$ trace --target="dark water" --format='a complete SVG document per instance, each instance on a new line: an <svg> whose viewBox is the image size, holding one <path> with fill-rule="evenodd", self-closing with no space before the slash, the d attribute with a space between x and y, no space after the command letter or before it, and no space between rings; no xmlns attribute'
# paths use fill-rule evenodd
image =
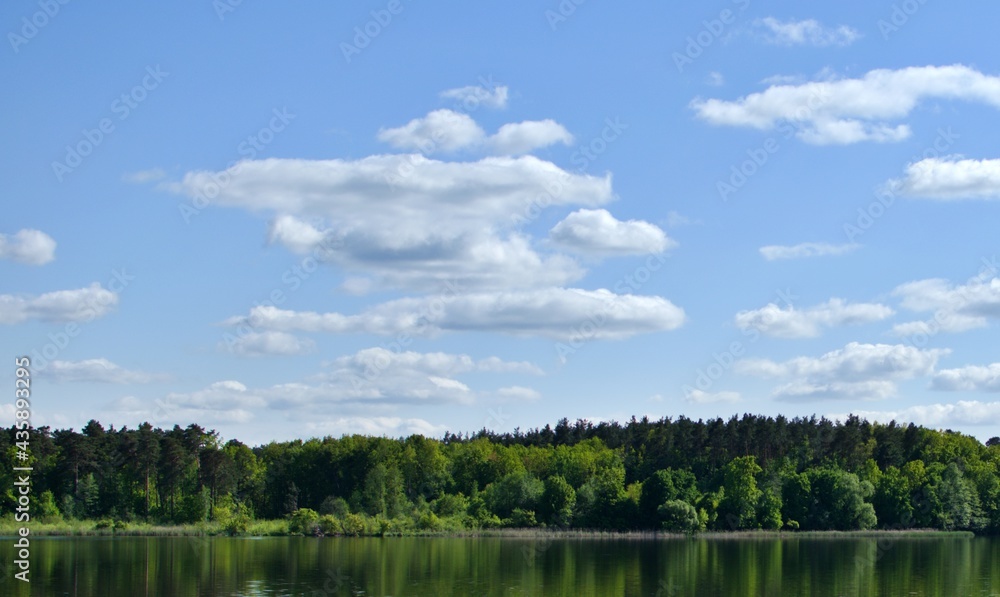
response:
<svg viewBox="0 0 1000 597"><path fill-rule="evenodd" d="M385 539L299 538L57 538L32 540L30 586L12 578L13 538L0 538L0 595L163 596L233 595L378 596L565 596L569 597L668 596L932 595L937 596L1000 595L1000 539L932 537L891 539L823 538L739 540L715 539L604 540L586 539L535 540L484 538L389 538Z"/></svg>

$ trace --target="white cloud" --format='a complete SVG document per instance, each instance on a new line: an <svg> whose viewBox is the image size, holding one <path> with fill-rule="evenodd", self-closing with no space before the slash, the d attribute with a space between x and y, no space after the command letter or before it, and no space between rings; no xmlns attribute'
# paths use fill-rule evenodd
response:
<svg viewBox="0 0 1000 597"><path fill-rule="evenodd" d="M764 258L769 261L777 260L794 259L846 254L853 251L861 246L857 244L846 244L836 245L825 243L815 243L807 242L791 246L771 245L762 247L758 250Z"/></svg>
<svg viewBox="0 0 1000 597"><path fill-rule="evenodd" d="M660 296L619 295L603 289L591 291L578 289L548 288L539 290L498 293L475 293L398 299L374 306L358 315L288 311L269 306L254 307L248 316L231 318L226 323L230 325L248 324L255 329L337 333L370 333L383 335L404 334L426 336L444 332L477 331L505 333L516 336L538 336L561 340L581 340L620 339L643 333L674 330L685 322L685 311Z"/></svg>
<svg viewBox="0 0 1000 597"><path fill-rule="evenodd" d="M123 181L133 183L139 184L161 180L167 176L164 170L160 168L154 168L152 169L144 170L126 174L122 176Z"/></svg>
<svg viewBox="0 0 1000 597"><path fill-rule="evenodd" d="M530 152L537 149L560 143L567 146L573 142L574 138L563 126L550 119L539 121L527 121L502 125L496 134L490 137L489 144L494 153L501 155L518 155Z"/></svg>
<svg viewBox="0 0 1000 597"><path fill-rule="evenodd" d="M531 388L519 386L511 386L498 389L496 393L501 400L516 401L534 401L541 399L541 394L537 391Z"/></svg>
<svg viewBox="0 0 1000 597"><path fill-rule="evenodd" d="M326 235L311 224L290 215L280 215L271 222L268 234L268 243L280 243L296 253L309 253L323 241Z"/></svg>
<svg viewBox="0 0 1000 597"><path fill-rule="evenodd" d="M79 289L57 291L35 296L0 295L0 324L16 324L31 320L39 320L47 322L88 322L110 313L118 304L118 295L101 287L97 282L88 287Z"/></svg>
<svg viewBox="0 0 1000 597"><path fill-rule="evenodd" d="M252 332L236 336L227 334L225 340L219 344L219 348L241 356L248 356L252 357L270 355L278 355L287 356L307 354L315 351L315 342L306 338L300 338L286 332L266 331L264 332Z"/></svg>
<svg viewBox="0 0 1000 597"><path fill-rule="evenodd" d="M492 108L500 109L507 107L508 97L508 87L499 85L489 89L483 86L468 86L447 90L440 93L441 98L452 99L462 103L464 108L470 110L476 108L480 105Z"/></svg>
<svg viewBox="0 0 1000 597"><path fill-rule="evenodd" d="M583 254L607 256L659 253L676 246L676 242L671 239L658 227L650 223L639 220L620 221L603 209L581 209L570 214L551 229L549 238L555 243L563 247Z"/></svg>
<svg viewBox="0 0 1000 597"><path fill-rule="evenodd" d="M825 27L814 19L809 19L797 21L791 20L783 22L773 17L767 17L762 19L758 19L753 23L760 33L761 38L767 43L786 46L807 45L820 47L829 46L847 46L860 38L860 32L850 27L842 25L835 28Z"/></svg>
<svg viewBox="0 0 1000 597"><path fill-rule="evenodd" d="M912 423L923 426L941 429L967 425L976 426L983 425L1000 426L1000 402L960 401L953 404L935 404L914 406L893 411L856 411L852 413L866 420L887 423L891 421L905 424ZM832 414L827 417L836 420L845 420L848 414Z"/></svg>
<svg viewBox="0 0 1000 597"><path fill-rule="evenodd" d="M908 165L903 178L890 180L887 184L887 188L897 194L923 198L943 200L980 199L1000 199L1000 159L986 159L980 160L966 159L953 156L944 158L927 158Z"/></svg>
<svg viewBox="0 0 1000 597"><path fill-rule="evenodd" d="M714 393L709 393L696 389L692 389L686 393L685 399L688 403L693 404L735 403L740 402L742 398L739 392L725 391Z"/></svg>
<svg viewBox="0 0 1000 597"><path fill-rule="evenodd" d="M1000 363L994 363L987 366L970 366L954 369L947 369L938 371L932 381L932 387L937 390L952 391L971 391L1000 392Z"/></svg>
<svg viewBox="0 0 1000 597"><path fill-rule="evenodd" d="M921 101L929 99L960 99L1000 107L1000 77L986 75L963 65L912 67L896 70L881 69L870 71L861 78L814 81L797 85L773 85L764 91L751 94L734 101L696 98L691 104L698 117L714 125L748 127L767 130L780 126L796 130L800 140L815 144L846 144L864 141L891 142L908 138L911 130L905 125L892 126L889 122L907 117Z"/></svg>
<svg viewBox="0 0 1000 597"><path fill-rule="evenodd" d="M40 374L45 377L59 383L70 383L74 382L124 384L144 384L166 379L163 375L127 370L104 358L77 361L62 361L58 360L50 362Z"/></svg>
<svg viewBox="0 0 1000 597"><path fill-rule="evenodd" d="M923 350L903 345L865 344L853 342L840 349L829 352L817 358L799 357L780 363L764 359L746 359L738 361L734 367L738 373L768 378L791 378L790 382L775 389L774 396L785 399L853 398L878 399L890 397L896 393L896 382L932 374L939 358L951 352L943 349Z"/></svg>
<svg viewBox="0 0 1000 597"><path fill-rule="evenodd" d="M953 285L944 279L927 279L899 285L892 294L901 298L903 308L917 312L935 312L930 320L909 322L894 326L893 333L898 336L910 336L918 334L933 335L940 332L960 332L987 326L990 319L1000 319L1000 277L988 278L997 271L990 266L962 285Z"/></svg>
<svg viewBox="0 0 1000 597"><path fill-rule="evenodd" d="M494 356L476 361L467 355L440 353L395 352L377 346L340 357L326 364L320 374L311 377L306 384L298 381L251 389L235 380L216 382L201 390L171 393L162 398L144 401L134 397L127 397L112 403L112 410L138 420L167 421L245 422L279 413L282 417L328 425L330 412L343 413L352 409L366 413L391 411L402 406L471 404L480 396L493 396L494 392L482 392L471 387L457 377L477 372L538 373L537 368L529 363L504 361ZM508 388L504 393L509 398L527 396L526 392Z"/></svg>
<svg viewBox="0 0 1000 597"><path fill-rule="evenodd" d="M361 434L367 436L374 436L395 438L400 437L408 437L412 435L421 435L427 437L442 437L447 430L446 426L433 424L420 418L382 417L344 417L318 422L308 422L305 427L308 433L312 434L337 437L345 435Z"/></svg>
<svg viewBox="0 0 1000 597"><path fill-rule="evenodd" d="M54 260L55 256L56 243L53 238L41 231L32 229L22 229L12 236L0 234L0 259L8 259L20 263L30 265L43 265Z"/></svg>
<svg viewBox="0 0 1000 597"><path fill-rule="evenodd" d="M890 307L876 303L848 303L838 298L833 298L825 303L805 309L800 310L790 306L782 308L772 302L760 309L740 312L735 317L736 326L743 330L755 329L766 335L784 338L805 338L818 336L823 328L870 323L891 317L895 313Z"/></svg>
<svg viewBox="0 0 1000 597"><path fill-rule="evenodd" d="M527 236L509 229L536 211L540 196L552 209L562 205L598 206L613 200L610 178L568 173L552 164L530 156L486 158L475 162L442 162L415 155L380 155L353 161L268 160L243 162L222 173L190 172L173 189L191 196L217 193L212 204L276 213L269 238L302 253L323 234L339 240L334 246L324 248L319 257L352 273L360 272L374 280L373 287L411 288L438 292L449 280L464 288L497 289L566 285L582 277L584 270L566 255L542 255L536 252ZM213 179L229 179L222 189Z"/></svg>
<svg viewBox="0 0 1000 597"><path fill-rule="evenodd" d="M711 86L721 86L725 84L725 80L722 74L718 72L713 71L708 74L706 78L706 83Z"/></svg>
<svg viewBox="0 0 1000 597"><path fill-rule="evenodd" d="M469 115L445 109L431 111L424 118L415 118L402 127L380 130L377 136L378 140L389 144L399 149L419 151L424 154L443 152L449 152L477 147L485 141L485 133Z"/></svg>

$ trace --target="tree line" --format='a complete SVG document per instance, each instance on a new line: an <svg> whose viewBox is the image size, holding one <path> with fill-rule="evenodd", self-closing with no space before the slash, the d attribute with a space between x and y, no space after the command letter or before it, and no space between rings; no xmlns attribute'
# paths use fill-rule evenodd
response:
<svg viewBox="0 0 1000 597"><path fill-rule="evenodd" d="M397 439L356 435L270 443L253 448L195 424L163 430L145 422L136 429L107 427L92 419L82 430L31 429L33 518L132 521L172 524L214 522L239 533L254 519L284 519L291 531L353 534L508 527L529 527L680 531L766 529L841 530L928 528L1000 533L1000 437L981 443L967 434L908 425L870 423L853 416L844 421L746 415L727 419L632 419L626 423L560 420L555 426L505 433L446 434L439 439L416 435ZM0 469L0 514L10 516L16 505L12 470ZM15 428L0 434L0 448L11 463L16 456Z"/></svg>

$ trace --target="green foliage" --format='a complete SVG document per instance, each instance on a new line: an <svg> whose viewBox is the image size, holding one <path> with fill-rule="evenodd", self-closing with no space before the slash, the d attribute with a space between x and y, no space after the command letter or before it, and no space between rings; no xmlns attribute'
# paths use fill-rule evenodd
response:
<svg viewBox="0 0 1000 597"><path fill-rule="evenodd" d="M535 515L535 512L531 510L526 510L519 508L515 508L512 513L510 518L504 521L504 526L519 528L525 528L538 526Z"/></svg>
<svg viewBox="0 0 1000 597"><path fill-rule="evenodd" d="M573 513L576 503L576 492L570 484L562 477L558 475L554 475L545 480L543 493L538 505L538 514L542 523L559 527L568 527L572 523Z"/></svg>
<svg viewBox="0 0 1000 597"><path fill-rule="evenodd" d="M289 518L289 532L307 535L314 535L319 529L319 514L314 510L307 508L300 508L291 514Z"/></svg>
<svg viewBox="0 0 1000 597"><path fill-rule="evenodd" d="M676 499L666 501L666 502L657 508L657 514L661 522L661 528L668 531L676 532L693 533L702 529L702 522L698 513L692 505L682 500Z"/></svg>
<svg viewBox="0 0 1000 597"><path fill-rule="evenodd" d="M469 505L469 501L464 495L460 494L446 494L441 496L432 502L431 507L434 513L439 516L446 517L464 514L468 509Z"/></svg>
<svg viewBox="0 0 1000 597"><path fill-rule="evenodd" d="M525 471L519 471L505 476L498 481L488 486L483 496L486 505L490 511L502 519L510 518L515 509L531 510L535 509L544 491L544 483Z"/></svg>
<svg viewBox="0 0 1000 597"><path fill-rule="evenodd" d="M670 527L722 529L793 529L938 528L1000 533L1000 440L985 446L969 436L917 427L869 423L851 416L843 424L816 418L785 419L746 415L725 420L633 420L627 424L561 420L556 426L504 435L484 430L474 436L388 438L357 435L277 442L251 448L234 439L223 445L216 432L195 425L162 430L145 423L134 429L108 427L91 420L81 431L30 429L33 514L40 519L106 520L103 532L114 528L114 520L129 521L136 529L152 523L188 523L231 533L287 534L289 526L332 534L383 535L415 530L485 528L512 525L606 529L664 528L663 506L674 501L670 514ZM10 515L16 504L11 471L1 470L0 515ZM14 428L0 434L0 454L13 455ZM324 517L308 525L300 520L308 510Z"/></svg>
<svg viewBox="0 0 1000 597"><path fill-rule="evenodd" d="M733 530L757 527L757 508L762 494L757 484L756 475L762 472L754 456L745 456L732 459L723 469L723 497L719 505L719 523Z"/></svg>
<svg viewBox="0 0 1000 597"><path fill-rule="evenodd" d="M351 536L358 536L365 532L365 522L363 517L358 514L347 514L341 522L341 531L344 535Z"/></svg>
<svg viewBox="0 0 1000 597"><path fill-rule="evenodd" d="M320 504L318 511L321 514L331 515L338 518L342 518L351 512L347 501L340 497L330 495Z"/></svg>

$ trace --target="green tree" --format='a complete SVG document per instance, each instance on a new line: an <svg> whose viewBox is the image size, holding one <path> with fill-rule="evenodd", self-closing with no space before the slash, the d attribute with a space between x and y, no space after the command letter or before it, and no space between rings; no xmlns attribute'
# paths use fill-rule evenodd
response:
<svg viewBox="0 0 1000 597"><path fill-rule="evenodd" d="M701 529L701 523L698 513L692 505L682 500L669 500L657 508L657 514L661 521L661 527L665 530L676 532L692 533Z"/></svg>
<svg viewBox="0 0 1000 597"><path fill-rule="evenodd" d="M723 469L723 484L724 496L719 506L720 516L720 521L733 530L740 529L755 528L757 524L757 505L761 498L761 492L757 484L756 475L762 472L754 456L745 456L732 459Z"/></svg>
<svg viewBox="0 0 1000 597"><path fill-rule="evenodd" d="M538 506L538 513L542 523L560 527L568 527L572 523L573 511L576 504L576 493L572 486L562 477L557 474L546 479L544 483L544 490Z"/></svg>

